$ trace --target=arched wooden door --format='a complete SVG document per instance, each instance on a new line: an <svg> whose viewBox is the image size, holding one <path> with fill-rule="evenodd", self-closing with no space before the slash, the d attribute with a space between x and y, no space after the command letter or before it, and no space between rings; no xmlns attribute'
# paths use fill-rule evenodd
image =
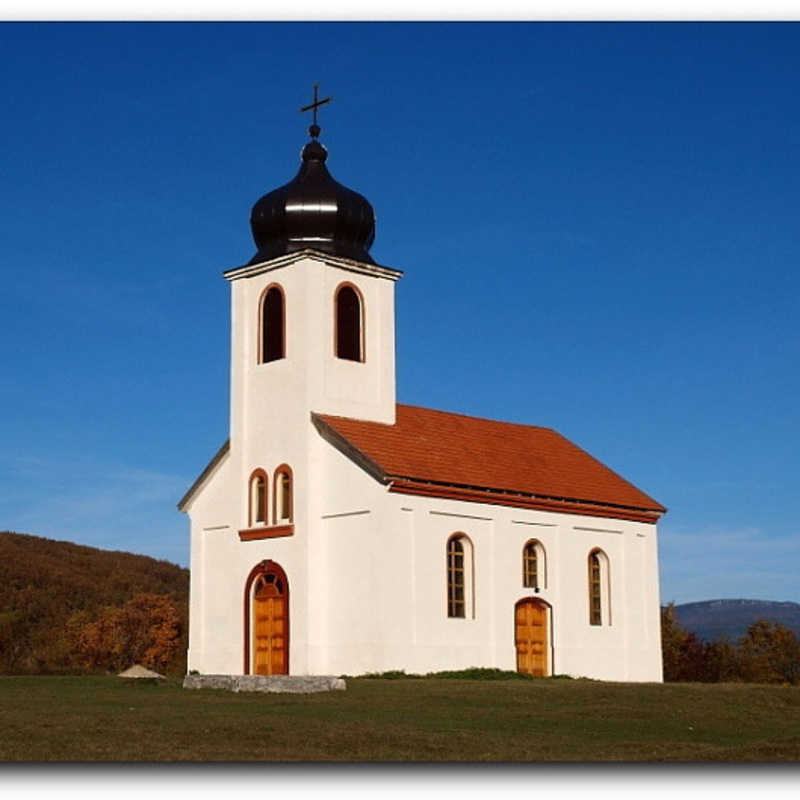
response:
<svg viewBox="0 0 800 800"><path fill-rule="evenodd" d="M268 571L258 576L253 584L252 605L253 637L252 643L253 659L253 674L267 675L288 674L288 588L283 577L274 571Z"/></svg>
<svg viewBox="0 0 800 800"><path fill-rule="evenodd" d="M546 676L548 672L548 605L542 601L534 598L526 598L517 603L515 609L515 641L517 656L517 671L537 676Z"/></svg>

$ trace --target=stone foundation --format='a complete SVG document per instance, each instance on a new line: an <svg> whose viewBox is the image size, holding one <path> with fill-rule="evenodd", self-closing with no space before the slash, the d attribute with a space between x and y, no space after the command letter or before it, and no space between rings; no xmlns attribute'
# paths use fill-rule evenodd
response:
<svg viewBox="0 0 800 800"><path fill-rule="evenodd" d="M234 692L293 693L311 693L347 689L344 679L332 676L292 676L282 675L272 676L250 675L198 675L190 674L184 678L183 689L221 689Z"/></svg>

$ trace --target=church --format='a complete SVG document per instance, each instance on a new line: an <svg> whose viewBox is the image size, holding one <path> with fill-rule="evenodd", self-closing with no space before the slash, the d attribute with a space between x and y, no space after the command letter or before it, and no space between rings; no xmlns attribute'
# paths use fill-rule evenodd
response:
<svg viewBox="0 0 800 800"><path fill-rule="evenodd" d="M503 422L396 403L394 289L403 272L375 262L369 252L375 236L374 210L365 197L335 181L327 168L328 152L320 141L315 90L314 119L295 179L260 198L251 209L251 229L258 250L249 263L223 273L231 288L230 435L179 503L191 522L191 570L188 669L205 675L355 675L392 670L420 673L478 667L517 670L539 676L563 674L618 681L662 681L656 523L667 509L551 428Z"/></svg>

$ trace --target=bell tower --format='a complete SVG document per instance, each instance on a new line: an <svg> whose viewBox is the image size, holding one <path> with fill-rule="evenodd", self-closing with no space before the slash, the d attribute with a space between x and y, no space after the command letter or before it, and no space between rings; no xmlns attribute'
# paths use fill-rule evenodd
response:
<svg viewBox="0 0 800 800"><path fill-rule="evenodd" d="M375 214L367 198L335 181L327 169L328 152L319 139L321 129L315 120L309 128L310 139L302 149L300 169L291 181L265 194L253 205L250 221L257 252L247 264L224 273L232 287L231 396L231 452L263 449L308 426L311 411L391 424L395 422L395 348L394 285L403 273L377 264L369 253L375 237ZM314 110L331 99L317 100L305 109Z"/></svg>

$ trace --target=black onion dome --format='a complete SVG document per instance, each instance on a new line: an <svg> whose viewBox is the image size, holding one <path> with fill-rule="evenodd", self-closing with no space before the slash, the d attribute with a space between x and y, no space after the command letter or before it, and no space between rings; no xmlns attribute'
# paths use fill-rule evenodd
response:
<svg viewBox="0 0 800 800"><path fill-rule="evenodd" d="M302 164L295 178L285 185L265 195L254 204L251 214L251 228L258 250L250 263L258 263L286 254L309 248L342 257L368 263L374 263L368 252L375 238L375 218L372 206L362 195L343 186L333 179L325 165L327 151L317 140L307 143L302 152Z"/></svg>

